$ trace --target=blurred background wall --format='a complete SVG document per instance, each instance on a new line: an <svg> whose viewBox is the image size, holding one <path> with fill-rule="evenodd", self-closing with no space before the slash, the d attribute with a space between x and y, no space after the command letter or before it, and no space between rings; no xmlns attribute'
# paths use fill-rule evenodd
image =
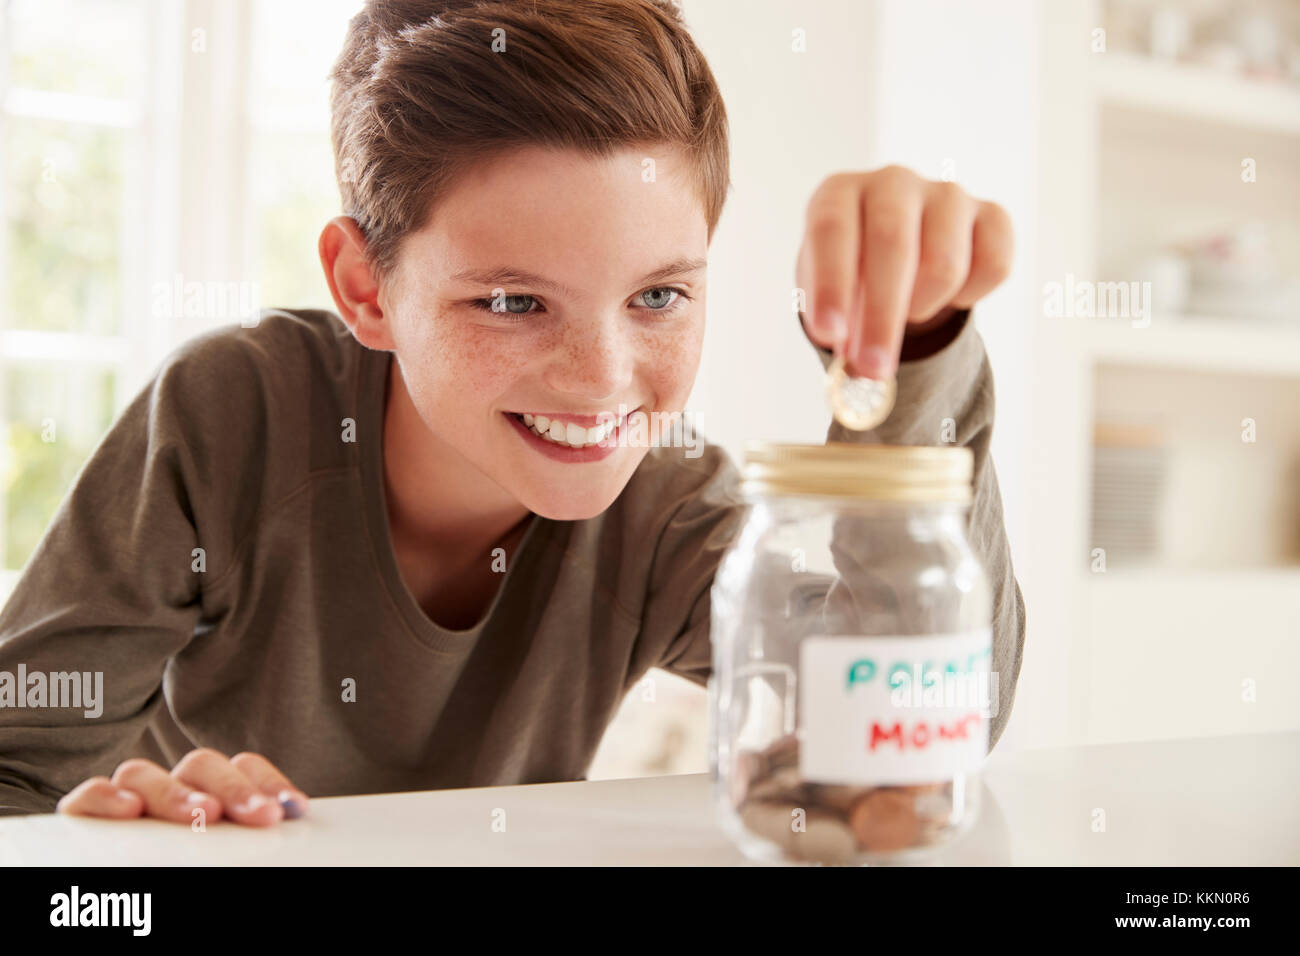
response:
<svg viewBox="0 0 1300 956"><path fill-rule="evenodd" d="M1288 683L1300 663L1300 11L1293 1L1027 0L682 0L686 18L725 93L733 131L733 191L711 250L709 322L702 368L690 404L704 433L739 459L746 438L821 442L827 424L818 364L789 309L806 199L828 173L899 163L1005 205L1018 228L1014 275L974 312L996 374L998 414L992 446L1028 622L1024 668L1002 749L1300 727L1300 698ZM358 0L2 0L0 59L0 599L8 592L83 460L171 347L214 325L246 321L261 306L333 308L314 251L321 224L339 210L328 138L327 74ZM592 768L593 778L706 769L705 691L655 671L629 695ZM182 305L191 281L215 293L199 310Z"/></svg>

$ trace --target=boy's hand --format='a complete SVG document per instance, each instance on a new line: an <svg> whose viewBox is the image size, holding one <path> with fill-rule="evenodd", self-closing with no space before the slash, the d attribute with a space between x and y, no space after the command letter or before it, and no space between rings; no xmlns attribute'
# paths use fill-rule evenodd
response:
<svg viewBox="0 0 1300 956"><path fill-rule="evenodd" d="M205 822L214 822L223 816L247 826L272 826L286 816L301 816L307 809L307 798L273 764L258 754L243 752L229 759L216 750L201 747L185 755L171 772L146 759L125 760L110 778L91 777L64 796L55 807L58 813L116 819L128 819L143 816L187 824L192 822L195 807L205 810ZM283 797L291 801L282 806Z"/></svg>
<svg viewBox="0 0 1300 956"><path fill-rule="evenodd" d="M891 166L871 172L834 174L823 181L808 203L805 233L796 268L796 284L807 293L808 336L821 347L844 353L848 374L886 380L895 377L904 337L938 328L991 291L1008 275L1013 252L1013 232L1008 214L996 204L976 200L952 182L924 180L906 168Z"/></svg>

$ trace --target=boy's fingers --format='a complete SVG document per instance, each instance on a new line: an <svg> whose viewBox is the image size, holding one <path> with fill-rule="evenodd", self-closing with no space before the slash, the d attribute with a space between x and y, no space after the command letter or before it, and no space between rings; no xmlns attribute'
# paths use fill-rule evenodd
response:
<svg viewBox="0 0 1300 956"><path fill-rule="evenodd" d="M920 259L907 317L912 320L930 320L963 288L971 267L972 249L976 203L962 188L951 182L931 183L922 218Z"/></svg>
<svg viewBox="0 0 1300 956"><path fill-rule="evenodd" d="M228 818L245 825L264 826L278 823L283 817L283 812L278 802L260 791L258 787L222 754L210 748L200 748L187 754L172 771L172 777L183 783L200 789L215 796L220 802L222 811Z"/></svg>
<svg viewBox="0 0 1300 956"><path fill-rule="evenodd" d="M860 220L859 184L850 179L832 177L818 189L809 204L799 280L806 288L810 337L820 346L834 350L843 343L847 330L848 318L859 276Z"/></svg>
<svg viewBox="0 0 1300 956"><path fill-rule="evenodd" d="M308 798L300 789L294 786L284 774L262 755L249 752L243 752L231 758L231 764L258 787L262 792L281 802L286 812L286 816L299 816L306 812ZM292 802L292 806L284 805L286 797Z"/></svg>
<svg viewBox="0 0 1300 956"><path fill-rule="evenodd" d="M850 375L882 379L892 378L896 371L907 313L918 268L921 222L924 204L921 181L909 172L892 166L873 174L873 186L865 194L861 272L863 279L861 309L858 315L850 315L848 344L845 351L846 365Z"/></svg>
<svg viewBox="0 0 1300 956"><path fill-rule="evenodd" d="M170 821L188 823L192 821L194 809L202 808L211 819L221 813L220 801L209 793L197 790L174 778L158 765L145 759L132 759L121 764L114 773L112 783L119 788L133 791L143 799L147 816Z"/></svg>
<svg viewBox="0 0 1300 956"><path fill-rule="evenodd" d="M1014 250L1013 226L1010 217L1003 208L995 203L981 201L978 206L972 239L971 270L963 287L953 299L952 304L958 308L969 308L999 285L1010 273Z"/></svg>
<svg viewBox="0 0 1300 956"><path fill-rule="evenodd" d="M195 808L202 808L212 821L224 814L237 822L260 826L276 823L285 816L301 816L307 808L307 796L262 755L245 752L228 761L220 752L204 747L185 756L171 773L150 760L132 759L120 764L111 780L102 776L89 779L61 798L55 809L60 813L121 819L145 815L175 822L192 822Z"/></svg>
<svg viewBox="0 0 1300 956"><path fill-rule="evenodd" d="M117 787L107 777L97 776L86 780L61 798L56 805L56 813L122 819L139 817L145 808L145 802L139 794Z"/></svg>

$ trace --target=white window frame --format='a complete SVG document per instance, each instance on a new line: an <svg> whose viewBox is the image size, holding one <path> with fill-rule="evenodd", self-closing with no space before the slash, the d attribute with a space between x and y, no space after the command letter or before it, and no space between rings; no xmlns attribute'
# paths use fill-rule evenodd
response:
<svg viewBox="0 0 1300 956"><path fill-rule="evenodd" d="M121 234L121 334L115 336L0 328L0 380L14 365L37 362L66 369L115 370L114 420L147 382L164 356L184 340L226 320L189 320L154 314L154 284L172 282L178 273L187 281L230 281L242 277L252 210L246 185L251 134L247 83L251 51L249 32L252 0L143 0L148 67L141 98L135 102L16 88L9 84L7 57L0 57L0 135L9 117L34 117L133 131L128 144ZM6 600L21 572L7 567L4 554L6 502L0 486L0 601ZM6 230L0 229L0 284L7 280L9 250ZM0 190L0 223L5 221L4 190ZM0 388L0 421L8 419Z"/></svg>

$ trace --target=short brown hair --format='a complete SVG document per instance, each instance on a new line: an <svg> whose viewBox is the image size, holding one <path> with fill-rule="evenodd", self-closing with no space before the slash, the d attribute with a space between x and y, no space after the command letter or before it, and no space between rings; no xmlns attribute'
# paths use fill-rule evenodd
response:
<svg viewBox="0 0 1300 956"><path fill-rule="evenodd" d="M331 133L343 212L355 219L367 241L366 257L378 276L390 276L403 237L425 225L436 203L460 170L486 156L527 145L576 148L596 157L629 146L665 143L687 149L711 238L730 186L726 110L712 73L672 0L370 0L350 22L345 43L332 72ZM494 37L504 37L505 52L493 52Z"/></svg>

